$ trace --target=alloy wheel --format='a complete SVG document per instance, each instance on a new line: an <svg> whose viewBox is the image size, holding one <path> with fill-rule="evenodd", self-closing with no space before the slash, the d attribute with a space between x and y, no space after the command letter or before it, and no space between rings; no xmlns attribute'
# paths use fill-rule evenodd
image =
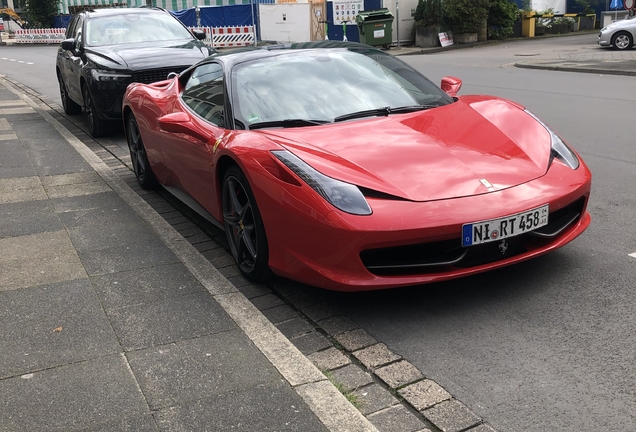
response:
<svg viewBox="0 0 636 432"><path fill-rule="evenodd" d="M127 138L131 162L133 166L133 170L138 181L141 186L146 189L153 189L156 185L156 179L150 167L146 151L139 129L138 124L134 115L130 114L127 123Z"/></svg>
<svg viewBox="0 0 636 432"><path fill-rule="evenodd" d="M258 240L254 208L249 196L240 180L236 177L230 176L225 179L223 190L223 214L227 236L233 256L241 271L248 274L254 271L258 257Z"/></svg>

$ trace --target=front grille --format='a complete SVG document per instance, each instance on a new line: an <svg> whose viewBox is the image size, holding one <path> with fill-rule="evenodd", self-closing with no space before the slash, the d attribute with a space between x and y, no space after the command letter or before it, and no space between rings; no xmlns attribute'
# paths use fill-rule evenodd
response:
<svg viewBox="0 0 636 432"><path fill-rule="evenodd" d="M173 67L169 67L139 71L133 73L133 81L140 83L149 84L167 79L168 75L172 72L179 73L186 69L189 66L175 66Z"/></svg>
<svg viewBox="0 0 636 432"><path fill-rule="evenodd" d="M361 252L360 257L364 265L371 273L381 276L390 276L424 274L435 273L460 268L469 268L516 256L549 244L553 239L579 220L584 210L585 198L581 198L568 206L550 213L549 224L534 231L518 236L505 239L505 243L497 241L465 248L461 246L461 238L459 237L443 241L411 245L366 250Z"/></svg>

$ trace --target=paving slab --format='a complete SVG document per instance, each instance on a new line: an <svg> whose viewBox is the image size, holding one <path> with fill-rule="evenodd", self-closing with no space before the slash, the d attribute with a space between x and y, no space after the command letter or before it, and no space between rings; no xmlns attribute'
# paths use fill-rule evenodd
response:
<svg viewBox="0 0 636 432"><path fill-rule="evenodd" d="M353 329L355 330L347 331L336 336L335 335L335 339L348 351L352 352L373 345L377 343L377 341L363 329Z"/></svg>
<svg viewBox="0 0 636 432"><path fill-rule="evenodd" d="M418 432L425 428L425 423L403 406L398 404L372 414L368 416L369 420L382 432Z"/></svg>
<svg viewBox="0 0 636 432"><path fill-rule="evenodd" d="M306 355L332 347L333 345L324 335L314 330L313 332L303 335L290 341L305 355Z"/></svg>
<svg viewBox="0 0 636 432"><path fill-rule="evenodd" d="M102 432L106 431L129 432L160 432L151 413L147 413L118 419L114 421L107 422L79 429L78 432Z"/></svg>
<svg viewBox="0 0 636 432"><path fill-rule="evenodd" d="M191 404L177 406L160 410L155 415L158 426L163 430L188 431L232 431L287 432L324 432L328 430L305 405L299 402L295 393L285 384L279 382L258 386L249 390L227 393L214 398L195 402ZM287 419L281 423L279 419Z"/></svg>
<svg viewBox="0 0 636 432"><path fill-rule="evenodd" d="M471 411L462 403L454 398L443 402L427 410L423 411L424 416L444 432L459 432L481 423L481 418Z"/></svg>
<svg viewBox="0 0 636 432"><path fill-rule="evenodd" d="M396 389L424 378L422 373L410 363L404 360L399 361L377 369L374 372L377 376L391 388Z"/></svg>
<svg viewBox="0 0 636 432"><path fill-rule="evenodd" d="M428 379L405 387L399 390L398 394L404 398L408 402L416 409L421 411L431 407L443 401L450 399L451 395L434 381Z"/></svg>
<svg viewBox="0 0 636 432"><path fill-rule="evenodd" d="M0 257L0 291L8 290L62 281L86 278L87 274L77 253L67 235L66 231L62 230L16 237L0 238L0 251L4 252Z"/></svg>
<svg viewBox="0 0 636 432"><path fill-rule="evenodd" d="M81 251L77 251L88 274L92 276L162 265L176 263L178 261L173 252L165 246L163 242L159 240L145 240L139 242L108 247L97 250Z"/></svg>
<svg viewBox="0 0 636 432"><path fill-rule="evenodd" d="M373 384L373 379L370 374L364 371L356 365L350 364L348 365L330 372L333 381L341 385L345 391L354 391L368 385Z"/></svg>
<svg viewBox="0 0 636 432"><path fill-rule="evenodd" d="M110 310L147 304L174 297L184 296L204 292L203 288L182 263L164 265L119 272L91 277L91 282L105 309Z"/></svg>
<svg viewBox="0 0 636 432"><path fill-rule="evenodd" d="M401 357L388 349L385 344L379 343L354 352L353 355L363 364L370 369L374 369L388 364L401 359Z"/></svg>
<svg viewBox="0 0 636 432"><path fill-rule="evenodd" d="M45 232L62 230L64 227L54 208L49 200L36 200L38 201L17 202L0 204L0 238L12 237L16 237Z"/></svg>
<svg viewBox="0 0 636 432"><path fill-rule="evenodd" d="M181 405L201 399L211 399L233 391L244 391L259 385L279 383L281 378L275 368L264 361L264 357L239 330L234 329L213 335L174 343L133 352L127 354L132 369L151 408L157 410L177 405Z"/></svg>
<svg viewBox="0 0 636 432"><path fill-rule="evenodd" d="M87 278L74 281L4 292L0 292L0 378L3 378L118 353L122 350L108 320Z"/></svg>
<svg viewBox="0 0 636 432"><path fill-rule="evenodd" d="M350 364L351 360L341 352L333 347L331 347L325 350L313 353L307 356L309 360L313 362L320 370L332 370Z"/></svg>
<svg viewBox="0 0 636 432"><path fill-rule="evenodd" d="M235 324L207 292L202 290L193 294L166 298L152 302L108 311L108 316L124 350L129 351L143 349L181 340L196 338L237 328Z"/></svg>
<svg viewBox="0 0 636 432"><path fill-rule="evenodd" d="M10 178L6 178L0 179L0 204L40 200L44 200L48 198L38 176L30 176L30 177Z"/></svg>
<svg viewBox="0 0 636 432"><path fill-rule="evenodd" d="M375 412L389 407L398 404L399 402L390 392L378 384L372 384L372 385L358 389L353 392L361 403L360 411L365 415L368 415Z"/></svg>
<svg viewBox="0 0 636 432"><path fill-rule="evenodd" d="M281 333L289 339L293 339L308 333L315 331L314 327L306 321L300 318L293 318L293 319L280 323L276 326Z"/></svg>
<svg viewBox="0 0 636 432"><path fill-rule="evenodd" d="M263 310L261 310L264 316L268 318L273 324L276 324L293 319L298 317L298 313L288 305L282 303L282 305Z"/></svg>
<svg viewBox="0 0 636 432"><path fill-rule="evenodd" d="M65 431L116 420L125 417L149 412L146 402L124 358L120 354L45 370L8 379L0 380L0 432Z"/></svg>

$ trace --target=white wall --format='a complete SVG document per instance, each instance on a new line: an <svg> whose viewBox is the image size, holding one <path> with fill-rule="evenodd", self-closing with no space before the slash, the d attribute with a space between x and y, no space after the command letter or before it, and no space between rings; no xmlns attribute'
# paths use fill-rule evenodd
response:
<svg viewBox="0 0 636 432"><path fill-rule="evenodd" d="M566 6L566 0L532 0L531 4L532 10L537 11L544 11L550 8L553 9L555 14L562 14L567 13Z"/></svg>
<svg viewBox="0 0 636 432"><path fill-rule="evenodd" d="M413 32L414 22L413 15L417 6L418 0L384 0L382 5L386 8L393 14L394 18L392 26L393 34L393 43L396 44L398 39L398 19L397 12L399 7L399 39L401 42L413 41Z"/></svg>
<svg viewBox="0 0 636 432"><path fill-rule="evenodd" d="M307 2L303 4L259 4L259 9L262 40L282 42L307 42L311 40L310 31L310 6Z"/></svg>

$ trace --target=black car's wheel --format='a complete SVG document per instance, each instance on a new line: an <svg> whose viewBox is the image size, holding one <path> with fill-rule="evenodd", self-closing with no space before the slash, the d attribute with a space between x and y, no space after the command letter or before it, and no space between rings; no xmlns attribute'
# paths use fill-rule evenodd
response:
<svg viewBox="0 0 636 432"><path fill-rule="evenodd" d="M623 50L630 49L633 45L634 42L631 34L627 32L619 32L612 37L611 43L614 48L619 50Z"/></svg>
<svg viewBox="0 0 636 432"><path fill-rule="evenodd" d="M228 169L224 177L222 193L222 206L225 230L232 254L242 274L249 280L255 282L262 282L273 275L268 266L268 246L264 226L252 192L246 177L238 167L234 166Z"/></svg>
<svg viewBox="0 0 636 432"><path fill-rule="evenodd" d="M95 105L87 85L85 85L82 89L85 109L89 131L92 137L96 138L105 136L109 133L108 122L100 118L97 113Z"/></svg>
<svg viewBox="0 0 636 432"><path fill-rule="evenodd" d="M73 115L78 114L81 112L82 107L71 99L68 94L65 83L60 75L58 75L58 79L60 92L60 96L62 103L63 108L65 113L69 115Z"/></svg>
<svg viewBox="0 0 636 432"><path fill-rule="evenodd" d="M151 189L157 186L157 181L151 168L149 163L144 145L139 130L138 124L134 115L131 113L127 119L126 126L127 130L126 133L129 150L134 172L138 182L143 189Z"/></svg>

